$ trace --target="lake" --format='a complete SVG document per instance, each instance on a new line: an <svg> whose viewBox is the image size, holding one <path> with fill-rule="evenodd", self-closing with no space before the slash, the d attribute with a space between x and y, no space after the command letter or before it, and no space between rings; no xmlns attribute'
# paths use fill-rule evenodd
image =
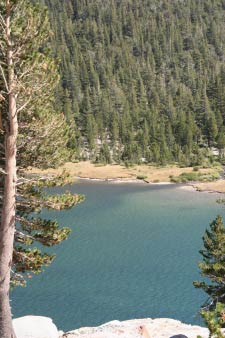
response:
<svg viewBox="0 0 225 338"><path fill-rule="evenodd" d="M194 289L192 282L200 278L197 263L201 258L197 251L202 247L202 236L207 226L218 214L225 215L225 207L216 203L217 194L201 193L185 190L175 185L120 184L101 182L92 182L82 181L70 187L72 191L84 194L86 198L84 202L67 212L53 212L47 214L51 217L59 219L60 224L71 226L73 230L68 240L52 250L58 255L52 265L46 268L44 273L29 280L26 288L17 287L11 294L14 317L29 315L51 316L59 329L69 330L84 326L96 326L111 320L122 320L149 317L167 317L181 320L187 323L197 324L202 323L197 313L206 296L202 291Z"/></svg>

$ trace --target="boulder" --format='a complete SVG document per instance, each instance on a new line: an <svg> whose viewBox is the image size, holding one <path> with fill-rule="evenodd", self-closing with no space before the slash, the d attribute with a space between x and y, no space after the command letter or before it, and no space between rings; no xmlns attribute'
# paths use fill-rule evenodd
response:
<svg viewBox="0 0 225 338"><path fill-rule="evenodd" d="M24 316L26 317L21 317L13 320L13 325L17 338L59 338L59 333L56 327L51 318L38 316Z"/></svg>

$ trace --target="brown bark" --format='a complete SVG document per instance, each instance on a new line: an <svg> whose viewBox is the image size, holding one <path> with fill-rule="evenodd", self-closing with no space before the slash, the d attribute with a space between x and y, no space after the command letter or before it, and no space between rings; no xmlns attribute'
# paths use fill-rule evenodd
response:
<svg viewBox="0 0 225 338"><path fill-rule="evenodd" d="M0 112L0 130L4 130L3 129L2 116L1 111Z"/></svg>
<svg viewBox="0 0 225 338"><path fill-rule="evenodd" d="M15 86L15 79L13 63L13 54L11 37L10 20L11 13L10 0L5 0L6 10L6 29L7 51L7 60L8 102L8 116L7 127L5 131L5 171L6 173L4 183L3 204L2 209L0 231L0 338L14 338L15 336L12 325L12 318L9 300L10 280L10 274L12 263L13 246L15 227L16 186L17 177L16 168L16 147L18 128L16 103Z"/></svg>

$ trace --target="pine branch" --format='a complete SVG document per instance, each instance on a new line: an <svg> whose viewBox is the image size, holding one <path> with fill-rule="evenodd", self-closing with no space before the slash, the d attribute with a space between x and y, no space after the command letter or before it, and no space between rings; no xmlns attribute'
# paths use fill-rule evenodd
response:
<svg viewBox="0 0 225 338"><path fill-rule="evenodd" d="M9 89L7 80L6 79L5 73L0 63L0 69L2 76L2 77L4 81L5 86L8 93L9 93Z"/></svg>

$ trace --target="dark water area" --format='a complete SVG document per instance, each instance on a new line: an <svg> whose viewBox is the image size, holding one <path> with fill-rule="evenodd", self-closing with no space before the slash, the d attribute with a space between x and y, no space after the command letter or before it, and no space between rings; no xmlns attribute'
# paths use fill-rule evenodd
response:
<svg viewBox="0 0 225 338"><path fill-rule="evenodd" d="M59 246L50 250L58 255L52 265L45 269L44 273L29 280L26 288L17 287L11 294L14 317L29 315L50 316L61 330L69 330L84 326L96 326L111 320L122 320L149 317L153 318L166 317L177 319L187 323L200 324L201 320L197 313L206 296L201 291L194 288L192 282L200 278L197 263L201 258L198 252L202 245L202 236L209 223L219 214L225 217L225 207L216 203L217 194L201 193L183 190L174 185L117 184L98 182L80 182L69 188L73 191L84 194L86 198L85 202L66 212L47 213L52 218L58 218L60 224L71 226L73 230L68 240Z"/></svg>

